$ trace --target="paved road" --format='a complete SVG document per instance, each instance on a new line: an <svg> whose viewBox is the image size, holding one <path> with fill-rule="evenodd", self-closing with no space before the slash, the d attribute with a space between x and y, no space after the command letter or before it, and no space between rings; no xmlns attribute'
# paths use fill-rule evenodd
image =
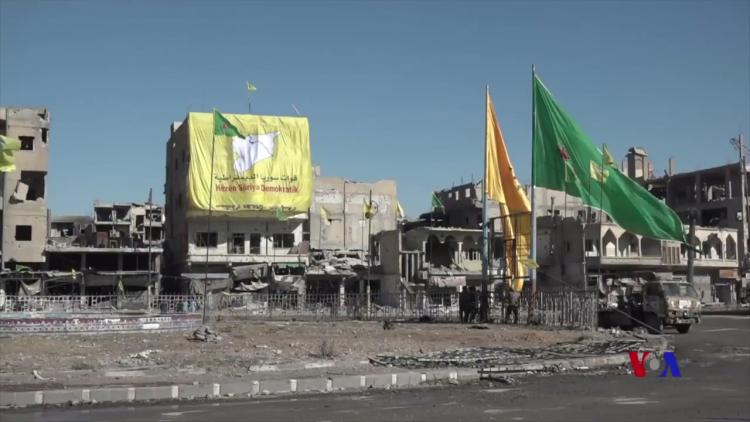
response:
<svg viewBox="0 0 750 422"><path fill-rule="evenodd" d="M689 335L673 335L682 378L659 378L651 372L643 380L624 373L561 375L523 378L510 385L482 383L468 386L404 391L391 391L341 395L303 396L296 398L212 402L134 407L104 407L77 409L22 410L0 414L2 422L34 421L43 422L72 421L163 421L167 422L230 421L355 421L359 422L394 421L581 421L585 420L638 421L698 421L709 422L750 421L750 318L737 316L710 316Z"/></svg>

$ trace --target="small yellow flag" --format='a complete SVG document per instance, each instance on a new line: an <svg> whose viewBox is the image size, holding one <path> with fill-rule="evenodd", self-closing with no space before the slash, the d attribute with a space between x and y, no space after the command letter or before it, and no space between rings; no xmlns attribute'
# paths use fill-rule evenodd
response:
<svg viewBox="0 0 750 422"><path fill-rule="evenodd" d="M376 213L377 212L372 202L368 203L367 201L364 201L363 206L363 213L365 218L368 219L372 219L372 218Z"/></svg>
<svg viewBox="0 0 750 422"><path fill-rule="evenodd" d="M399 201L396 201L396 204L397 218L402 219L406 218L405 212L404 211Z"/></svg>
<svg viewBox="0 0 750 422"><path fill-rule="evenodd" d="M323 223L323 224L328 225L332 224L329 218L329 215L326 209L322 206L320 206L320 216Z"/></svg>
<svg viewBox="0 0 750 422"><path fill-rule="evenodd" d="M614 160L611 154L608 149L606 144L603 144L603 148L602 150L603 156L603 160L605 165L610 165L610 166L615 164Z"/></svg>

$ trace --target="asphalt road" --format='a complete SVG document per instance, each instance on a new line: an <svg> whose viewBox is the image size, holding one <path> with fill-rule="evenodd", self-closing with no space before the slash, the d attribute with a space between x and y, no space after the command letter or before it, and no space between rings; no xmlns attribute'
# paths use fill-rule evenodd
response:
<svg viewBox="0 0 750 422"><path fill-rule="evenodd" d="M298 421L302 422L345 421L369 422L384 421L588 421L750 421L750 316L708 316L687 335L672 334L675 345L675 352L682 374L681 378L658 378L658 372L649 372L644 379L621 372L525 377L508 384L482 382L474 385L403 391L383 391L354 394L305 396L293 398L197 402L175 405L132 406L31 410L0 412L2 422L34 421L45 422L70 421L163 421L167 422L240 421Z"/></svg>

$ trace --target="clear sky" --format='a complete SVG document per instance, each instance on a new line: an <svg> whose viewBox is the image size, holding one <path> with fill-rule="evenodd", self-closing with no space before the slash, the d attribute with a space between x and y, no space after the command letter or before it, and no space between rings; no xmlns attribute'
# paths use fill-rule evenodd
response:
<svg viewBox="0 0 750 422"><path fill-rule="evenodd" d="M171 121L183 120L187 111L218 109L228 113L246 111L246 79L259 87L253 98L253 113L293 115L292 102L310 119L312 156L324 175L367 181L396 179L401 202L411 217L430 208L430 192L482 176L484 125L484 85L489 84L510 153L523 184L530 181L531 104L530 67L534 62L543 81L563 105L597 143L606 141L618 159L633 145L645 146L661 175L669 156L676 157L678 171L687 171L737 160L728 140L739 133L750 134L750 0L610 1L160 1L74 1L0 0L0 105L47 106L51 111L49 199L53 214L90 213L92 200L145 201L150 186L163 202L165 145Z"/></svg>

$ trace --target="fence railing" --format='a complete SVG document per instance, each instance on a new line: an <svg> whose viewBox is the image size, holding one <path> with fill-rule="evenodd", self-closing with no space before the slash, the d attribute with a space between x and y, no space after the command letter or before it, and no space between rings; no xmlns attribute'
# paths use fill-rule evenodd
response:
<svg viewBox="0 0 750 422"><path fill-rule="evenodd" d="M0 296L0 314L19 312L48 313L93 313L100 314L127 311L136 311L156 313L180 313L199 312L202 308L203 301L201 296L175 295L164 295L154 296L143 293L141 294L78 296Z"/></svg>
<svg viewBox="0 0 750 422"><path fill-rule="evenodd" d="M457 322L462 320L459 293L433 294L414 293L410 294L336 294L246 293L244 294L220 295L211 298L210 307L211 315L242 317L256 319L344 320L350 319L369 320L425 320L439 322ZM594 292L557 291L521 295L518 305L519 323L533 323L546 326L581 328L594 328L597 323L597 298ZM489 318L496 322L503 322L510 307L508 302L499 296L491 295L489 299ZM475 297L465 309L473 318L479 314L479 298ZM509 320L513 321L513 314L509 313Z"/></svg>
<svg viewBox="0 0 750 422"><path fill-rule="evenodd" d="M462 320L461 310L474 317L479 313L479 296L461 306L459 293L427 294L423 293L381 294L308 294L286 293L244 293L239 294L216 294L209 296L209 315L213 318L220 316L228 316L264 320L298 319L303 320L416 320L442 322L457 322ZM166 314L175 313L200 313L203 308L203 297L190 295L139 295L74 296L10 296L0 297L0 314L16 312L57 313L109 313L125 311L137 311ZM532 323L553 327L591 328L597 325L597 298L595 292L558 291L552 292L541 291L533 295L526 293L521 295L517 305L520 324ZM512 321L509 304L502 296L489 295L489 318L496 322L503 322L508 315Z"/></svg>

